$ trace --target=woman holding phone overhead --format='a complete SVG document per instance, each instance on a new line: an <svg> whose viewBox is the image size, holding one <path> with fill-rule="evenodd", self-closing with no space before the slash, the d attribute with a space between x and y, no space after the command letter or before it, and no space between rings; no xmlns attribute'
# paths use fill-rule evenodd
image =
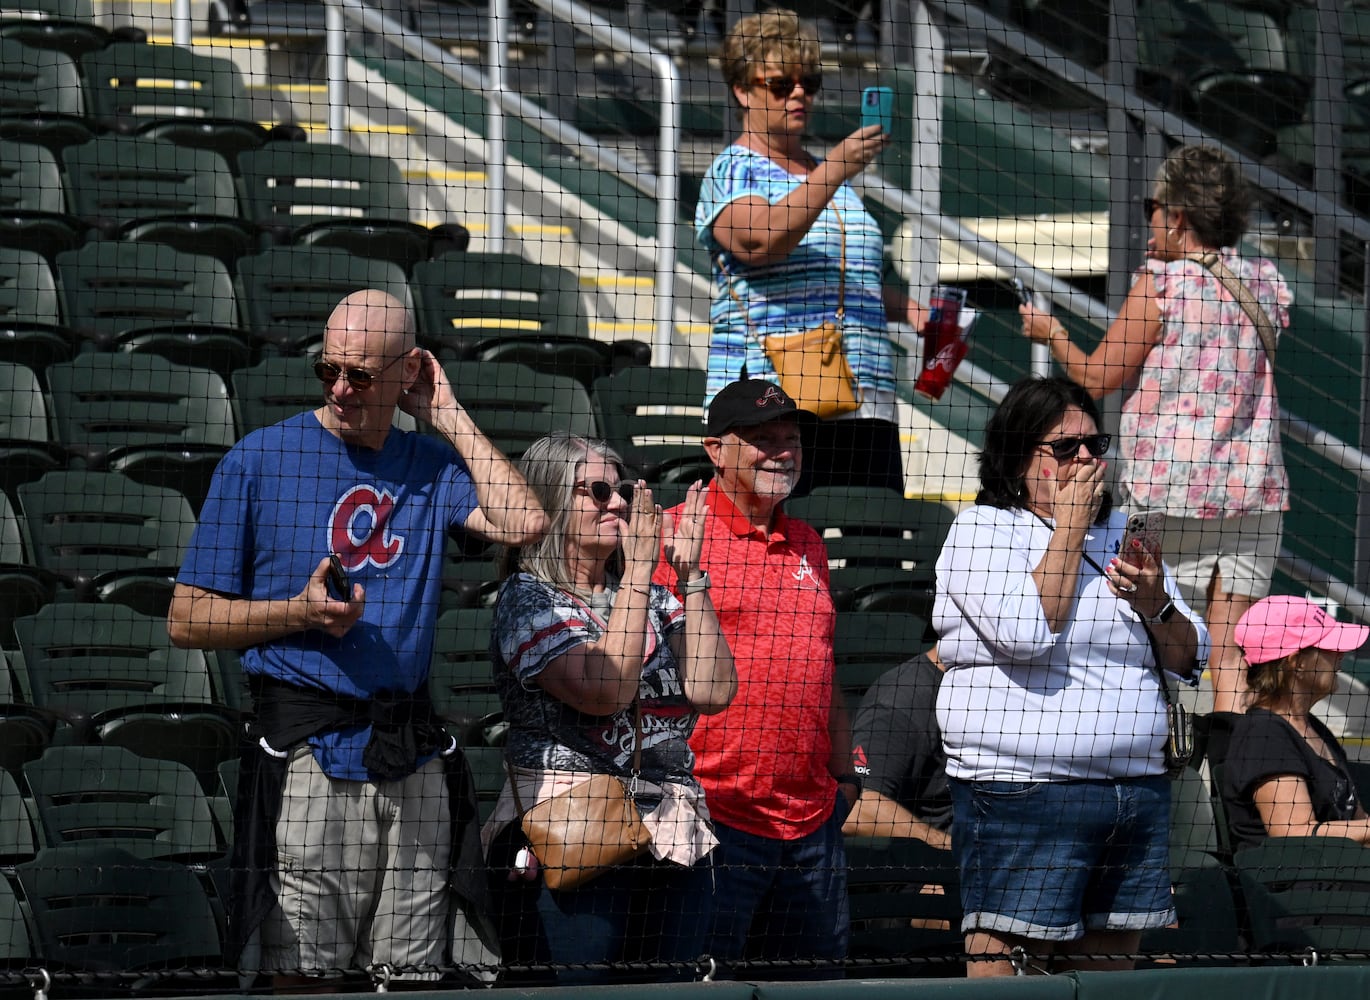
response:
<svg viewBox="0 0 1370 1000"><path fill-rule="evenodd" d="M1174 920L1168 862L1169 791L1164 750L1169 728L1161 672L1188 677L1207 652L1207 633L1178 595L1158 556L1139 542L1123 548L1125 517L1111 508L1104 475L1110 437L1100 433L1096 406L1084 389L1064 378L1022 380L1009 391L986 426L977 502L957 516L936 564L937 592L933 620L945 673L936 702L953 804L952 843L961 872L963 923L971 977L1012 974L1011 952L1019 946L1040 962L1066 955L1133 955L1143 931ZM1103 959L1072 962L1062 968L1123 968L1131 963Z"/></svg>
<svg viewBox="0 0 1370 1000"><path fill-rule="evenodd" d="M885 486L903 491L903 471L895 393L896 363L885 325L890 318L922 328L925 310L899 290L882 288L883 238L876 221L866 210L850 183L889 144L890 136L874 123L855 130L820 159L805 148L804 137L822 81L818 33L792 11L774 8L739 20L728 34L720 56L723 76L741 120L741 134L714 160L705 177L695 216L697 235L714 260L715 282L706 405L722 387L744 376L775 380L774 367L762 345L766 336L807 331L839 317L845 355L856 383L859 409L806 427L805 466L796 495L829 483Z"/></svg>
<svg viewBox="0 0 1370 1000"><path fill-rule="evenodd" d="M1239 256L1235 248L1246 228L1251 196L1235 164L1218 149L1181 145L1164 160L1144 209L1152 231L1146 260L1106 336L1091 353L1077 347L1051 313L1026 304L1020 308L1025 336L1048 346L1054 359L1096 399L1122 390L1120 481L1132 506L1165 511L1163 550L1171 561L1184 597L1203 615L1213 634L1211 668L1215 710L1242 712L1247 696L1243 662L1232 632L1242 614L1269 590L1288 503L1288 484L1281 453L1273 360L1279 330L1287 326L1291 293L1272 261Z"/></svg>

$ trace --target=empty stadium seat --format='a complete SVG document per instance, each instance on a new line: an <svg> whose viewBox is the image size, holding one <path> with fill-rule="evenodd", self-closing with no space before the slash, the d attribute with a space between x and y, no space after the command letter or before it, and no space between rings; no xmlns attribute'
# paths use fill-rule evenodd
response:
<svg viewBox="0 0 1370 1000"><path fill-rule="evenodd" d="M0 647L13 647L12 624L16 618L35 613L42 607L56 599L58 591L58 576L31 563L23 539L23 531L18 517L11 504L8 493L0 491Z"/></svg>
<svg viewBox="0 0 1370 1000"><path fill-rule="evenodd" d="M844 611L837 614L834 638L834 657L836 680L850 707L854 710L870 685L882 675L923 650L928 644L925 639L926 621L916 616L900 613L857 611Z"/></svg>
<svg viewBox="0 0 1370 1000"><path fill-rule="evenodd" d="M251 111L238 67L231 60L201 54L177 45L153 45L130 42L114 42L81 58L81 68L85 79L87 114L112 129L129 133L148 121L165 118L204 117L227 119L248 119Z"/></svg>
<svg viewBox="0 0 1370 1000"><path fill-rule="evenodd" d="M634 341L620 347L589 338L588 314L575 273L565 268L538 264L511 253L466 253L449 255L415 265L412 280L418 313L418 340L444 360L458 358L521 363L545 372L573 376L588 388L596 378L613 372L616 356L635 357Z"/></svg>
<svg viewBox="0 0 1370 1000"><path fill-rule="evenodd" d="M959 873L953 855L915 839L849 838L845 840L851 931L849 958L858 963L866 960L865 975L882 978L893 975L916 976L963 976L965 968L961 955L965 944L960 929Z"/></svg>
<svg viewBox="0 0 1370 1000"><path fill-rule="evenodd" d="M48 369L54 423L58 439L89 468L120 472L145 485L171 488L183 494L197 513L218 463L237 438L231 403L223 378L208 369L176 365L155 354L112 354L88 353Z"/></svg>
<svg viewBox="0 0 1370 1000"><path fill-rule="evenodd" d="M42 376L50 364L70 358L75 353L78 339L75 333L63 324L61 307L54 272L42 254L36 250L0 246L0 359L26 366ZM10 144L0 142L0 151Z"/></svg>
<svg viewBox="0 0 1370 1000"><path fill-rule="evenodd" d="M40 756L51 744L58 727L58 719L54 714L25 702L17 686L7 653L0 648L0 774L20 775L23 764ZM12 815L4 808L0 808L0 843L17 843L23 832L10 825L17 814ZM3 858L6 848L0 846L0 864L4 863ZM12 842L6 841L7 837L17 838Z"/></svg>
<svg viewBox="0 0 1370 1000"><path fill-rule="evenodd" d="M84 114L80 74L75 60L61 51L30 46L13 37L6 37L0 32L0 115L25 115L44 112L53 114L79 116Z"/></svg>
<svg viewBox="0 0 1370 1000"><path fill-rule="evenodd" d="M930 619L934 584L933 567L954 517L952 510L941 502L907 499L893 491L878 488L826 487L787 502L786 513L810 524L823 535L829 558L830 584L835 601L841 609L877 611L901 611Z"/></svg>
<svg viewBox="0 0 1370 1000"><path fill-rule="evenodd" d="M629 474L645 478L649 483L709 481L713 468L703 449L706 374L703 370L685 367L665 368L631 366L594 381L591 393L601 432L629 466Z"/></svg>
<svg viewBox="0 0 1370 1000"><path fill-rule="evenodd" d="M107 746L123 747L145 757L176 762L190 769L207 791L216 787L218 765L238 752L240 738L237 713L227 708L204 651L179 649L171 645L163 617L146 616L120 605L52 603L14 623L34 704L72 722L77 739L96 740Z"/></svg>
<svg viewBox="0 0 1370 1000"><path fill-rule="evenodd" d="M28 554L38 566L51 571L73 588L81 599L123 603L146 613L164 615L181 557L196 522L187 498L171 489L147 486L114 472L58 471L18 487L21 519Z"/></svg>
<svg viewBox="0 0 1370 1000"><path fill-rule="evenodd" d="M104 991L117 990L121 978L125 989L141 984L143 992L155 986L174 993L217 988L227 993L235 979L215 978L204 971L222 967L222 945L210 901L197 875L184 865L141 858L118 848L97 844L50 846L16 869L16 877L32 917L35 960L58 971L105 974L119 978L104 981Z"/></svg>
<svg viewBox="0 0 1370 1000"><path fill-rule="evenodd" d="M1364 916L1370 909L1370 850L1352 840L1328 837L1270 837L1258 845L1238 851L1234 857L1250 927L1250 947L1255 951L1303 953L1308 947L1317 950L1320 962L1335 958L1335 951L1370 952L1370 927Z"/></svg>
<svg viewBox="0 0 1370 1000"><path fill-rule="evenodd" d="M47 839L54 845L95 842L124 851L139 858L199 862L222 856L223 848L206 794L190 769L171 761L142 757L118 746L81 745L51 747L39 758L24 764L23 775Z"/></svg>
<svg viewBox="0 0 1370 1000"><path fill-rule="evenodd" d="M25 913L8 879L0 876L0 972L9 971L19 972L32 965L33 949L28 931Z"/></svg>
<svg viewBox="0 0 1370 1000"><path fill-rule="evenodd" d="M407 230L411 225L407 188L396 163L388 157L356 152L342 146L323 143L272 143L242 153L237 160L245 198L245 216L266 230L284 238L309 225L327 225L336 220L367 219L378 225L392 222Z"/></svg>
<svg viewBox="0 0 1370 1000"><path fill-rule="evenodd" d="M453 733L464 745L481 745L489 742L490 730L502 717L502 705L495 688L490 652L493 611L488 608L460 608L446 611L439 616L429 677L429 689L438 715L461 730Z"/></svg>
<svg viewBox="0 0 1370 1000"><path fill-rule="evenodd" d="M36 833L28 805L16 780L19 771L0 767L0 870L7 869L20 862L32 859L36 855L41 842ZM4 941L5 931L0 927L0 942ZM0 883L5 883L5 879L0 875Z"/></svg>
<svg viewBox="0 0 1370 1000"><path fill-rule="evenodd" d="M341 249L305 246L279 246L239 260L239 278L245 301L245 310L252 335L268 347L283 353L303 353L321 346L327 319L339 302L352 292L375 287L391 293L407 306L413 307L409 288L401 267L386 261L356 257Z"/></svg>
<svg viewBox="0 0 1370 1000"><path fill-rule="evenodd" d="M127 352L151 352L177 362L226 373L253 360L248 334L240 327L236 295L225 265L214 257L183 253L160 243L125 243L97 241L57 256L57 266L66 316L70 325L81 335L101 346Z"/></svg>
<svg viewBox="0 0 1370 1000"><path fill-rule="evenodd" d="M555 431L562 431L587 437L597 437L596 424L588 394L582 384L571 377L549 374L516 363L489 361L450 362L443 367L455 394L487 437L509 458L517 458L534 441Z"/></svg>
<svg viewBox="0 0 1370 1000"><path fill-rule="evenodd" d="M66 453L53 439L50 429L47 400L37 374L26 366L0 360L0 488L12 494L19 483L31 481L66 464ZM21 561L0 553L0 559L7 561Z"/></svg>

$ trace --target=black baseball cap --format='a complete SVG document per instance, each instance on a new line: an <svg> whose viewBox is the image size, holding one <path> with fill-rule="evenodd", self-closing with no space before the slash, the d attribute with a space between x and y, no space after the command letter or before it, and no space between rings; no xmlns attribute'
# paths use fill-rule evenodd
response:
<svg viewBox="0 0 1370 1000"><path fill-rule="evenodd" d="M713 399L708 409L707 432L710 437L717 437L736 427L760 425L784 417L798 418L802 411L778 384L761 379L742 379L728 384Z"/></svg>

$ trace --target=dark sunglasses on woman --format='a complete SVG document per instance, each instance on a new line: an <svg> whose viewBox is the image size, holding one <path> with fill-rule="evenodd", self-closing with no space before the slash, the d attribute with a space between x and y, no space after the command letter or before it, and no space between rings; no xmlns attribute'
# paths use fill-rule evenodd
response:
<svg viewBox="0 0 1370 1000"><path fill-rule="evenodd" d="M793 91L796 85L800 86L810 96L817 94L822 85L822 73L805 73L796 77L788 76L773 76L756 79L754 86L764 86L777 99L788 97Z"/></svg>
<svg viewBox="0 0 1370 1000"><path fill-rule="evenodd" d="M611 501L612 496L616 493L628 504L632 503L635 491L634 483L622 482L615 486L602 480L576 484L578 488L586 490L595 502L602 505L607 504Z"/></svg>
<svg viewBox="0 0 1370 1000"><path fill-rule="evenodd" d="M1075 459L1082 444L1093 458L1099 458L1107 453L1111 443L1111 435L1105 434L1066 437L1044 441L1038 447L1048 447L1056 461L1063 462Z"/></svg>

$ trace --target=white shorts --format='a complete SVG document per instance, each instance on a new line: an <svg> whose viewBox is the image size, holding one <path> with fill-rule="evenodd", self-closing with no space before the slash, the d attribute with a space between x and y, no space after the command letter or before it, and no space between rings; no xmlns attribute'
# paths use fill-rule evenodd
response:
<svg viewBox="0 0 1370 1000"><path fill-rule="evenodd" d="M1215 575L1219 575L1221 590L1227 593L1257 599L1268 595L1281 543L1283 516L1282 512L1259 512L1230 518L1199 519L1166 516L1162 545L1162 556L1175 575L1182 597L1200 616L1206 613L1209 586Z"/></svg>
<svg viewBox="0 0 1370 1000"><path fill-rule="evenodd" d="M398 781L375 783L331 779L320 770L312 751L305 745L292 752L276 832L278 870L272 881L279 902L262 926L262 971L333 978L375 964L424 968L395 977L414 980L440 979L448 939L450 819L445 769L441 759L434 759L414 774Z"/></svg>

